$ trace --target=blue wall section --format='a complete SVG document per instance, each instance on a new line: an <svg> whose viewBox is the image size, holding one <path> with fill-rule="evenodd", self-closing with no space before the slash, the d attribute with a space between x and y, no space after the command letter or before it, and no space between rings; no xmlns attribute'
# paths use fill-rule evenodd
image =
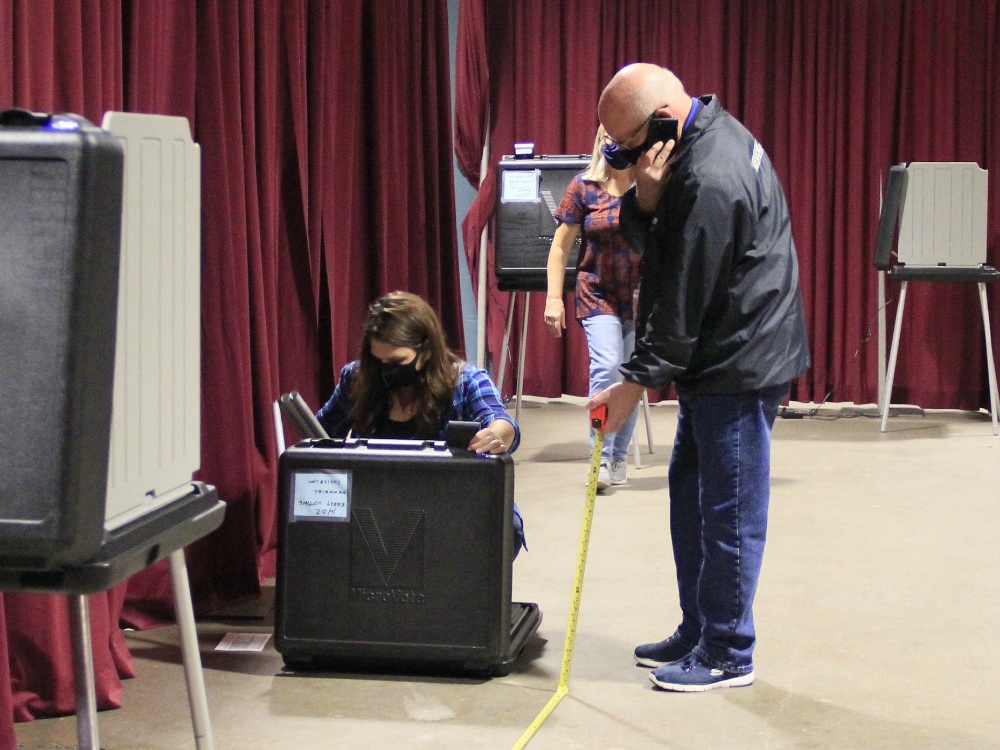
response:
<svg viewBox="0 0 1000 750"><path fill-rule="evenodd" d="M464 242L461 229L461 223L477 193L459 170L453 154L459 265L462 310L466 355L466 359L475 364L477 357L477 335L478 315L475 294L475 281L471 279L465 255ZM448 0L451 95L452 111L454 113L455 67L458 11L460 0Z"/></svg>

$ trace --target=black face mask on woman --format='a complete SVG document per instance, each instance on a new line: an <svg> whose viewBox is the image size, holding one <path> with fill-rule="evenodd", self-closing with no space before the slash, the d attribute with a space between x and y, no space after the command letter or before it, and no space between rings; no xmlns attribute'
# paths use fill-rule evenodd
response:
<svg viewBox="0 0 1000 750"><path fill-rule="evenodd" d="M384 384L389 391L394 391L406 387L418 384L420 380L420 376L416 366L418 357L414 357L412 361L406 364L392 363L380 363L380 374Z"/></svg>

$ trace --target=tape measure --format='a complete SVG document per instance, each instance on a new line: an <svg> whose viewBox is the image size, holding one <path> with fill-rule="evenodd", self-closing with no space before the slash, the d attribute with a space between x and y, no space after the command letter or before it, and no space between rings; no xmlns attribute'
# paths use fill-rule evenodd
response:
<svg viewBox="0 0 1000 750"><path fill-rule="evenodd" d="M511 750L519 750L524 747L559 702L568 692L571 667L582 589L595 503L601 456L604 442L604 428L607 418L607 406L603 405L590 412L591 426L595 429L594 444L589 471L586 498L577 564L559 680L556 692L524 732Z"/></svg>

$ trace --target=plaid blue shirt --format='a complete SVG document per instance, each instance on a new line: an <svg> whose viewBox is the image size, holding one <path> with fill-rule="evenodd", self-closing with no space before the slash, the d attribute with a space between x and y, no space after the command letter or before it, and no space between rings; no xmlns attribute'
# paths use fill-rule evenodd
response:
<svg viewBox="0 0 1000 750"><path fill-rule="evenodd" d="M443 440L445 427L448 421L478 421L484 428L497 419L503 419L513 424L515 435L508 452L512 453L518 447L520 440L519 427L505 410L499 392L487 372L464 363L460 371L451 406L442 418L437 438ZM351 384L359 369L359 363L355 361L346 365L341 371L339 381L330 399L317 414L317 418L331 437L346 437L353 427L350 417L353 403L350 397Z"/></svg>

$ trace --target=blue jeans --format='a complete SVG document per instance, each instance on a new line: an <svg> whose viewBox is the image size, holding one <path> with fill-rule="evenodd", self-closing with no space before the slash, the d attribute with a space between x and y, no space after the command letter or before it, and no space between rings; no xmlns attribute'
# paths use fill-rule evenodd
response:
<svg viewBox="0 0 1000 750"><path fill-rule="evenodd" d="M526 541L524 533L524 526L523 519L518 507L515 502L513 505L512 518L513 535L512 544L513 548L511 558L516 558L519 552L522 547L527 550Z"/></svg>
<svg viewBox="0 0 1000 750"><path fill-rule="evenodd" d="M582 319L587 340L590 360L589 373L589 395L592 396L623 380L618 367L630 358L635 346L635 329L633 321L624 322L615 315L601 314ZM617 433L605 433L601 461L609 463L613 460L623 460L627 457L629 445L638 415L638 407L628 418ZM593 447L594 434L591 428L590 442Z"/></svg>
<svg viewBox="0 0 1000 750"><path fill-rule="evenodd" d="M790 389L788 384L731 395L698 395L679 387L678 425L668 475L670 498L670 526L682 618L676 633L706 664L742 675L751 671L755 636L752 606L759 577L766 534L770 484L770 451L772 426L779 406Z"/></svg>

